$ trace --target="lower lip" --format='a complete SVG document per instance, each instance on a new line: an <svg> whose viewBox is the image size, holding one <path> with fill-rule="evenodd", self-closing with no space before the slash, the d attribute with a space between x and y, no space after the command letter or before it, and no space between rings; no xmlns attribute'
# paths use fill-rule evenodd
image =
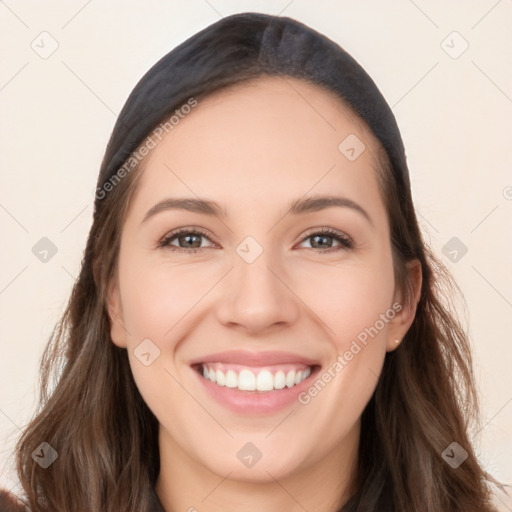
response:
<svg viewBox="0 0 512 512"><path fill-rule="evenodd" d="M271 414L282 410L298 400L298 395L309 387L313 377L318 371L318 367L313 367L310 375L300 383L290 388L286 387L280 390L267 391L263 392L253 391L243 391L233 388L218 385L206 379L196 370L192 369L194 373L200 381L208 393L221 405L237 413L246 414Z"/></svg>

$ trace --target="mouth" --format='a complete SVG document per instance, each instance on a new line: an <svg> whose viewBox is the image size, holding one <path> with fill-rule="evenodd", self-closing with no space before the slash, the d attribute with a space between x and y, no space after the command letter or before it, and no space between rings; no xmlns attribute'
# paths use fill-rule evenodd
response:
<svg viewBox="0 0 512 512"><path fill-rule="evenodd" d="M220 362L211 362L207 363L198 363L191 366L202 378L219 387L224 387L239 391L265 393L294 388L299 385L319 369L319 365L291 364L283 364L259 367Z"/></svg>
<svg viewBox="0 0 512 512"><path fill-rule="evenodd" d="M298 404L298 395L309 387L321 368L319 361L288 352L276 351L255 352L244 350L232 350L202 356L189 363L193 372L197 377L200 388L206 395L224 408L236 413L246 416L277 413L294 404Z"/></svg>

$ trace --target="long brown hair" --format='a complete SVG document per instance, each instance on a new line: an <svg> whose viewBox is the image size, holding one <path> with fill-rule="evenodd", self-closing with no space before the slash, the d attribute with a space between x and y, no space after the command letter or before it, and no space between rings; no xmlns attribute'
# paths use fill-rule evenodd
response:
<svg viewBox="0 0 512 512"><path fill-rule="evenodd" d="M159 124L192 98L198 101L215 91L265 75L306 80L336 94L376 136L380 145L374 164L389 218L396 284L407 293L412 291L405 270L407 262L417 258L421 263L423 282L415 319L399 348L387 355L377 388L363 413L357 472L354 476L354 492L341 512L375 512L392 510L402 512L491 512L489 483L497 483L480 465L471 446L470 429L480 419L468 338L449 305L456 287L448 273L424 243L414 210L403 144L394 116L375 84L357 62L334 42L293 19L251 13L229 16L194 35L156 63L134 88L115 124L100 170L93 221L79 275L67 307L48 344L41 363L41 396L39 409L17 444L17 467L28 504L33 512L77 510L81 512L148 511L155 496L154 487L159 471L158 422L144 402L133 380L126 351L112 344L105 296L117 262L123 220L142 169L133 156ZM32 453L44 441L58 453L58 459L45 470L33 460ZM442 455L454 441L467 453L467 459L455 469Z"/></svg>

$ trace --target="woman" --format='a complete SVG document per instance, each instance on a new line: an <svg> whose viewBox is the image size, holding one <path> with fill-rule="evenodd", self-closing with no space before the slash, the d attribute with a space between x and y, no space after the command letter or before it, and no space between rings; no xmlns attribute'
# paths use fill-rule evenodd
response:
<svg viewBox="0 0 512 512"><path fill-rule="evenodd" d="M330 40L292 19L249 13L227 17L196 34L160 60L137 84L117 120L101 167L95 201L95 213L81 269L67 309L44 355L42 408L20 438L17 448L18 471L31 511L291 510L332 511L491 511L489 482L497 483L479 466L467 432L478 411L468 339L440 293L452 280L422 240L412 202L409 177L402 140L392 112L370 77L346 52Z"/></svg>

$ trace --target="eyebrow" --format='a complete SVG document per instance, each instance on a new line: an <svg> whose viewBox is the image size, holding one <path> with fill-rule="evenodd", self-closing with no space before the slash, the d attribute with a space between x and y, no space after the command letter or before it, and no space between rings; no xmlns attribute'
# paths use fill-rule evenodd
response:
<svg viewBox="0 0 512 512"><path fill-rule="evenodd" d="M184 210L192 212L216 217L224 219L228 217L227 211L214 201L197 198L166 198L156 204L147 211L142 221L143 224L151 217L163 211L172 210ZM305 198L296 199L290 203L289 208L285 215L297 215L320 211L332 207L340 207L349 208L359 213L373 226L373 222L366 210L357 203L347 198L339 196L322 195Z"/></svg>

